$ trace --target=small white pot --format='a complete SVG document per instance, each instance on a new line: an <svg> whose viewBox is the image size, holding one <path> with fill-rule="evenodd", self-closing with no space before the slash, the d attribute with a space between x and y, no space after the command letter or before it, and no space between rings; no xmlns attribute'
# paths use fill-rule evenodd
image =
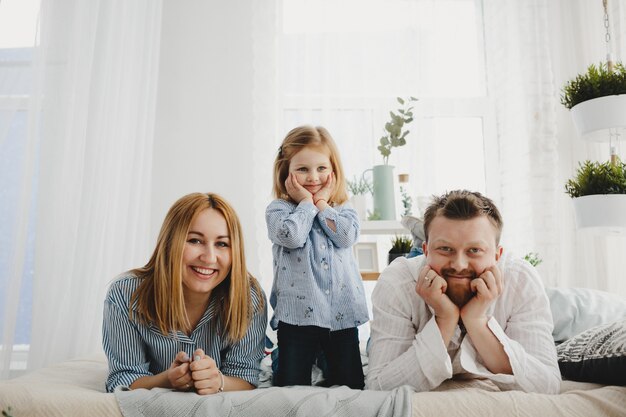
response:
<svg viewBox="0 0 626 417"><path fill-rule="evenodd" d="M576 218L576 224L579 229L592 229L600 234L626 234L626 194L613 194L611 195L604 194L600 195L589 195L573 199Z"/></svg>
<svg viewBox="0 0 626 417"><path fill-rule="evenodd" d="M571 108L571 114L575 125L580 135L592 140L598 140L603 141L608 140L609 135L590 135L591 133L612 128L622 127L626 127L626 94L614 95L597 98L580 103Z"/></svg>
<svg viewBox="0 0 626 417"><path fill-rule="evenodd" d="M367 220L367 200L365 195L353 195L350 199L352 206L357 213L360 220Z"/></svg>

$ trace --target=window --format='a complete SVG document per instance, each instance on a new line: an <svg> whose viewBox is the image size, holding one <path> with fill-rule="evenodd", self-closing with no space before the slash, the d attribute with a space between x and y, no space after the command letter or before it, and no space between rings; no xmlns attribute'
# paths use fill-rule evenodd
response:
<svg viewBox="0 0 626 417"><path fill-rule="evenodd" d="M33 83L32 62L36 31L39 2L32 0L5 0L0 3L0 306L5 307L16 293L12 288L15 282L20 282L17 318L5 317L6 310L0 307L0 335L8 321L16 323L14 338L12 369L20 369L26 365L20 354L27 351L30 340L30 328L32 304L32 283L34 259L34 233L32 227L34 223L34 211L31 207L22 213L16 202L20 201L27 154L26 146L29 98ZM11 276L16 248L15 238L17 227L26 218L28 222L27 245L28 249L25 255L23 273L20 281ZM36 191L36 178L34 175L32 189Z"/></svg>
<svg viewBox="0 0 626 417"><path fill-rule="evenodd" d="M282 134L300 124L324 125L334 137L340 150L347 177L351 178L382 162L377 146L390 110L399 108L395 97L416 96L419 100L414 107L415 121L408 126L407 146L393 149L388 163L395 166L395 174L408 173L412 202L424 201L423 197L457 188L466 188L491 193L496 192L497 184L488 182L489 172L496 169L495 130L492 106L486 90L483 44L482 5L481 0L352 0L339 2L331 0L282 0L282 31L279 42L279 93L282 111L279 124Z"/></svg>

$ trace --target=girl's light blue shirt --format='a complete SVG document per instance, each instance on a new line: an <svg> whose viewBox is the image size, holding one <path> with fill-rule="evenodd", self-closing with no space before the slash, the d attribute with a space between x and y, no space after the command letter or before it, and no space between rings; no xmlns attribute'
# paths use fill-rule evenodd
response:
<svg viewBox="0 0 626 417"><path fill-rule="evenodd" d="M353 252L353 246L358 240L360 227L356 211L348 206L329 207L320 212L311 202L302 202L298 205L282 199L278 199L271 202L266 211L266 219L269 237L273 244L273 261L274 280L270 300L274 313L271 322L272 328L276 329L279 321L294 325L311 325L329 329L333 331L360 326L369 320L363 284ZM326 220L333 220L336 226L336 232L329 227Z"/></svg>

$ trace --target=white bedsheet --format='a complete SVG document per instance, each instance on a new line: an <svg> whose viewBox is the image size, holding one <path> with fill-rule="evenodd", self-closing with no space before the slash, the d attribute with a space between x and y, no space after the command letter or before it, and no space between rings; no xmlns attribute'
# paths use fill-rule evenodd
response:
<svg viewBox="0 0 626 417"><path fill-rule="evenodd" d="M563 381L560 395L531 394L516 391L498 392L496 387L487 381L448 381L434 391L412 394L412 417L455 417L513 416L536 417L605 416L626 417L626 387L609 386ZM0 381L0 410L5 410L11 405L13 417L25 417L122 416L113 393L105 393L104 387L107 371L106 360L102 353L90 357L69 361L42 369L12 380Z"/></svg>

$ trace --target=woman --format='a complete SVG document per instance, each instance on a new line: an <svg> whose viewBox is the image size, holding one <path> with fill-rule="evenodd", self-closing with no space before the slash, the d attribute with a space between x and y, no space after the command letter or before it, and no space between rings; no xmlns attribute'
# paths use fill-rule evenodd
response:
<svg viewBox="0 0 626 417"><path fill-rule="evenodd" d="M257 385L267 320L265 296L256 279L247 272L241 228L237 215L229 204L217 194L192 193L179 199L170 209L161 228L156 247L147 265L123 274L112 283L105 300L103 326L103 346L109 362L109 374L106 384L107 391L112 392L117 386L127 386L131 389L161 387L207 394L225 391L252 389Z"/></svg>

